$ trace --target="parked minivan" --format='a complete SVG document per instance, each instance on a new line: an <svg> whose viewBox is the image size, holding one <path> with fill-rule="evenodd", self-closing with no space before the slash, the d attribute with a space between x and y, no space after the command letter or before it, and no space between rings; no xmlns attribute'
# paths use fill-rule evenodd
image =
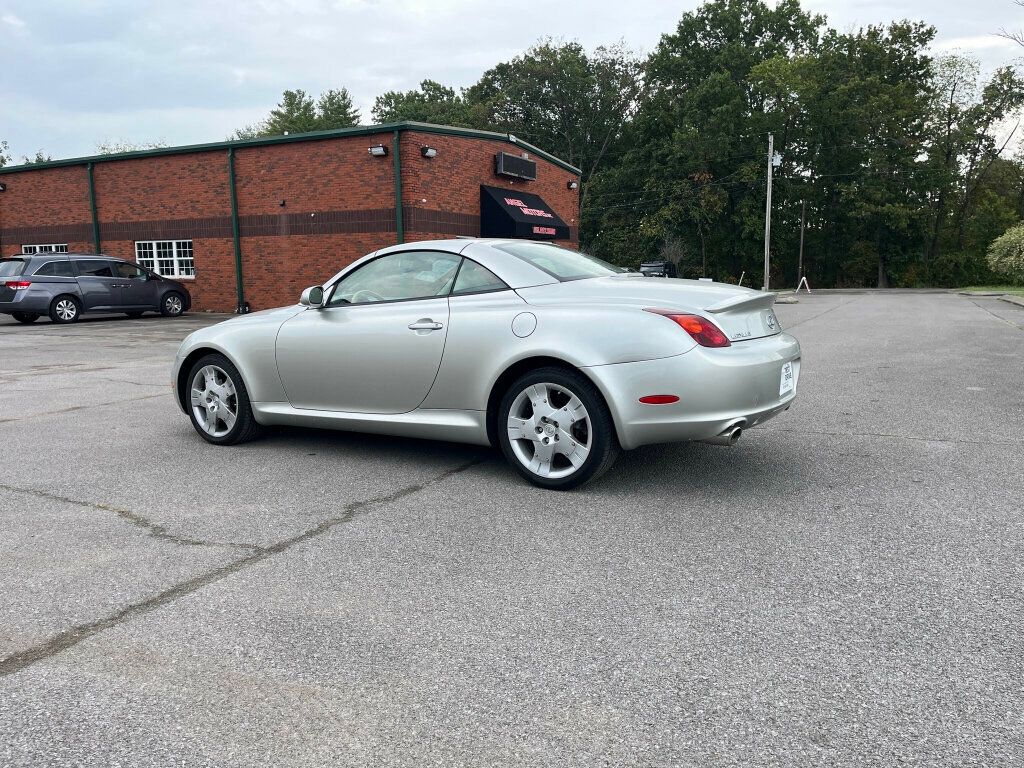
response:
<svg viewBox="0 0 1024 768"><path fill-rule="evenodd" d="M179 316L191 307L191 299L188 289L180 282L169 279L129 261L108 256L55 253L43 253L0 259L0 313L12 315L19 322L30 323L47 314L54 323L73 323L85 312L123 312L132 317L137 317L148 311L156 311L168 317Z"/></svg>

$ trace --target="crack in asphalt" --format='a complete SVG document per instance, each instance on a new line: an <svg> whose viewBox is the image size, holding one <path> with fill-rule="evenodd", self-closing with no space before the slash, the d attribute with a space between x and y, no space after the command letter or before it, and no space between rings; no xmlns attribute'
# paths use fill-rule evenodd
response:
<svg viewBox="0 0 1024 768"><path fill-rule="evenodd" d="M63 414L76 411L86 410L114 405L120 405L139 401L169 396L167 391L161 393L120 400L101 403L95 403L84 405L70 406L66 408L53 411L49 411L32 414L21 417L14 417L0 418L0 424L18 422L48 416Z"/></svg>
<svg viewBox="0 0 1024 768"><path fill-rule="evenodd" d="M56 635L46 642L15 653L0 660L0 678L5 678L41 661L48 659L107 629L118 626L167 605L204 587L278 554L285 552L297 545L321 536L336 527L351 522L362 511L374 506L392 503L467 470L484 462L482 457L453 468L425 481L403 487L389 494L351 503L339 514L325 519L315 526L300 533L253 552L246 556L177 584L143 601L131 604L102 618L74 626Z"/></svg>
<svg viewBox="0 0 1024 768"><path fill-rule="evenodd" d="M858 294L853 298L838 304L817 314L792 324L787 324L783 330L788 331L803 324L816 319L826 314L830 313L857 301L862 299L865 295Z"/></svg>
<svg viewBox="0 0 1024 768"><path fill-rule="evenodd" d="M29 495L46 500L60 502L90 509L113 513L126 522L142 529L151 537L184 546L202 546L260 550L257 545L228 542L219 542L188 538L171 533L166 527L153 522L144 516L134 512L102 503L85 501L43 491L0 483L0 490Z"/></svg>

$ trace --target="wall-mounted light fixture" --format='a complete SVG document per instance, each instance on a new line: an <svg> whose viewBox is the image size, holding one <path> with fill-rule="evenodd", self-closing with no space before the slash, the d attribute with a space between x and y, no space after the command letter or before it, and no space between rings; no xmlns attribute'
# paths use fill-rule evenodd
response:
<svg viewBox="0 0 1024 768"><path fill-rule="evenodd" d="M285 207L286 203L286 200L284 199L280 199L278 205L281 207Z"/></svg>
<svg viewBox="0 0 1024 768"><path fill-rule="evenodd" d="M6 191L6 185L1 183L0 184L0 192L2 192Z"/></svg>
<svg viewBox="0 0 1024 768"><path fill-rule="evenodd" d="M386 146L382 144L380 144L373 146L369 147L368 151L371 156L380 157L386 156L388 154L388 150Z"/></svg>
<svg viewBox="0 0 1024 768"><path fill-rule="evenodd" d="M437 149L436 148L424 145L420 149L421 154L424 158L428 158L428 159L436 157L437 153Z"/></svg>
<svg viewBox="0 0 1024 768"><path fill-rule="evenodd" d="M579 186L578 182L574 180L569 180L567 183L567 189L572 190L576 190Z"/></svg>

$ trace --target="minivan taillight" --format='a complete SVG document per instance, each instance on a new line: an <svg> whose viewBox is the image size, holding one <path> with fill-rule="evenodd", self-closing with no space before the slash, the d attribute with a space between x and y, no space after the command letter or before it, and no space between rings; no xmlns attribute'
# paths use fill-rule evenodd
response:
<svg viewBox="0 0 1024 768"><path fill-rule="evenodd" d="M5 284L6 287L16 290L22 290L26 289L30 287L31 283L30 281L7 281Z"/></svg>
<svg viewBox="0 0 1024 768"><path fill-rule="evenodd" d="M698 315L688 314L666 309L652 308L645 308L645 311L664 316L677 324L684 330L700 345L706 347L718 348L731 346L731 342L720 328L709 320Z"/></svg>

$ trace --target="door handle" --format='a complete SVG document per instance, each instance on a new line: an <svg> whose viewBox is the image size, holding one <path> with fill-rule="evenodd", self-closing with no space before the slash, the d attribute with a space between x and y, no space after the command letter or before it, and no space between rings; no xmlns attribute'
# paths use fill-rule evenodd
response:
<svg viewBox="0 0 1024 768"><path fill-rule="evenodd" d="M443 327L442 323L436 322L428 318L423 318L409 325L408 328L415 331L429 331L438 330Z"/></svg>

